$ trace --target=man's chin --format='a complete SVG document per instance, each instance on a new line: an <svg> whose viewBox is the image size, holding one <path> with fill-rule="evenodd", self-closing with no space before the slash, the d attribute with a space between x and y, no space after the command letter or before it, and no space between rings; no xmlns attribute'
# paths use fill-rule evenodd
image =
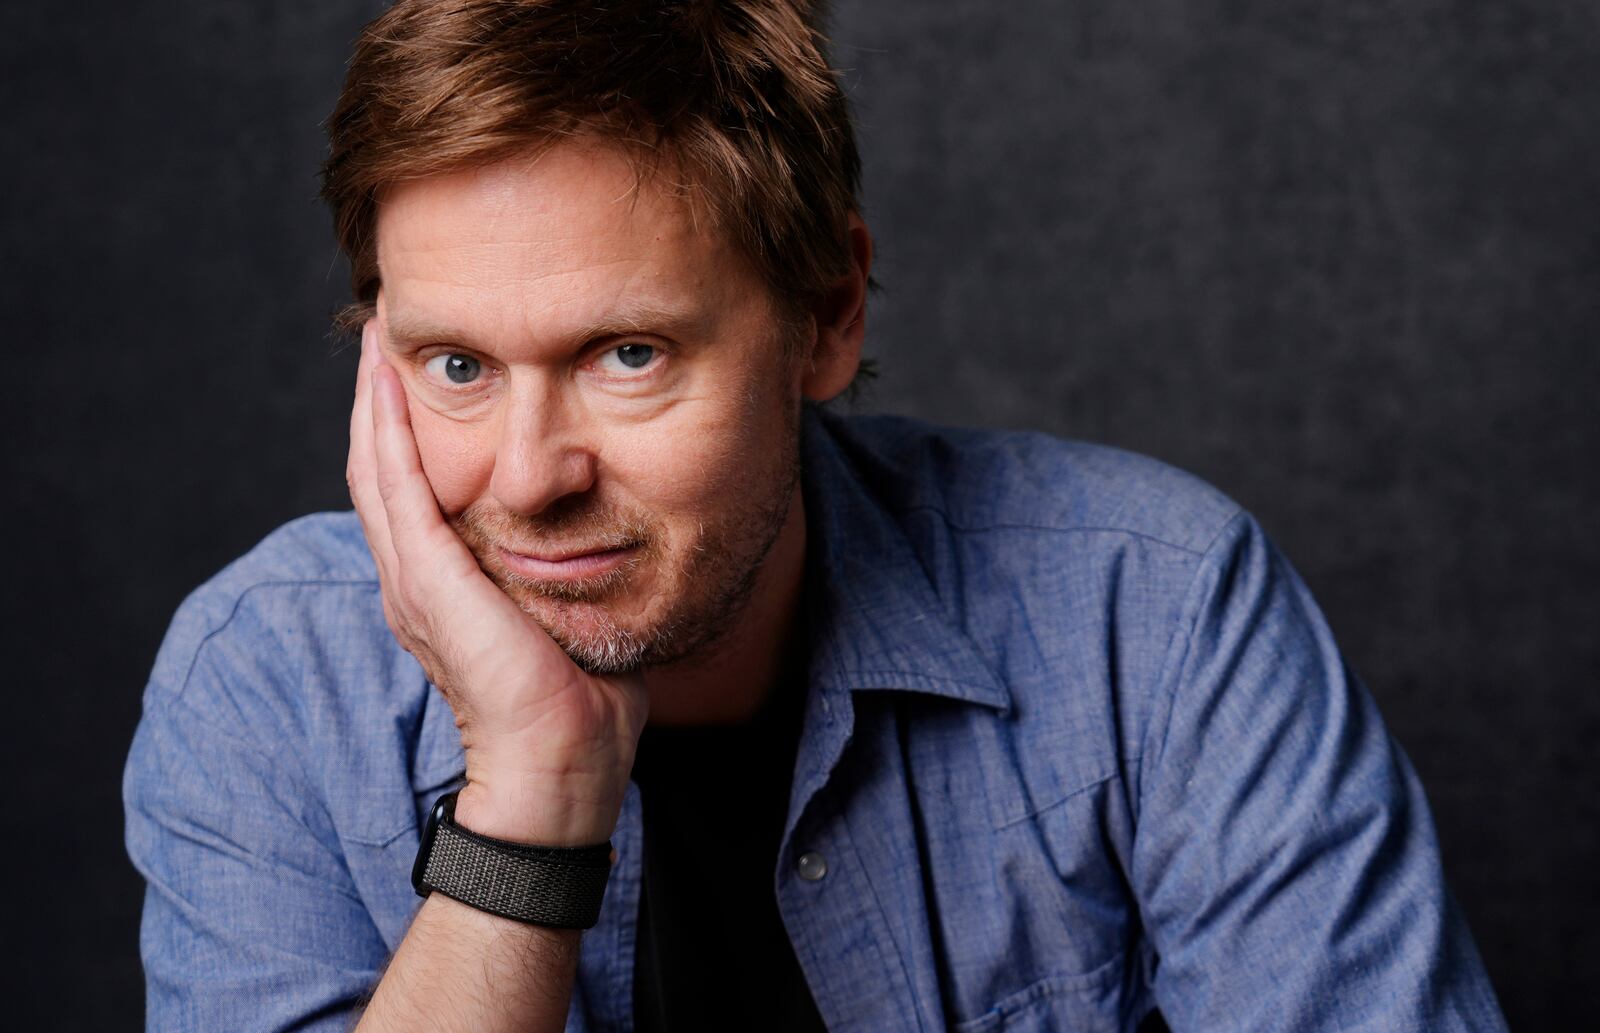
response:
<svg viewBox="0 0 1600 1033"><path fill-rule="evenodd" d="M591 674L617 674L635 671L646 664L659 649L662 629L652 628L640 630L621 620L606 603L509 592L526 615L547 632L577 666Z"/></svg>

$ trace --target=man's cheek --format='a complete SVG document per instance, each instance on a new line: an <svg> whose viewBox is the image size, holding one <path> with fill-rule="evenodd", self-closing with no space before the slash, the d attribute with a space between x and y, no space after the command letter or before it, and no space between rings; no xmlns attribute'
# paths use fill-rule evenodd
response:
<svg viewBox="0 0 1600 1033"><path fill-rule="evenodd" d="M651 424L646 433L628 423L608 427L596 438L603 469L614 479L624 480L635 493L657 498L686 497L748 485L754 459L764 458L758 431L736 413L722 411L724 407L683 405Z"/></svg>
<svg viewBox="0 0 1600 1033"><path fill-rule="evenodd" d="M482 446L471 428L412 404L413 428L423 469L445 516L455 516L477 499L487 488L493 468L494 449Z"/></svg>

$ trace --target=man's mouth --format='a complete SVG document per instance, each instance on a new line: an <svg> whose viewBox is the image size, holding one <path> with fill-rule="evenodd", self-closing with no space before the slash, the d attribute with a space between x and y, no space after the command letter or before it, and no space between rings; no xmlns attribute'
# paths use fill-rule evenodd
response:
<svg viewBox="0 0 1600 1033"><path fill-rule="evenodd" d="M614 547L603 545L596 547L583 547L528 553L517 552L501 547L499 551L502 561L508 569L525 577L541 580L577 580L591 578L605 574L631 559L639 546L633 545Z"/></svg>

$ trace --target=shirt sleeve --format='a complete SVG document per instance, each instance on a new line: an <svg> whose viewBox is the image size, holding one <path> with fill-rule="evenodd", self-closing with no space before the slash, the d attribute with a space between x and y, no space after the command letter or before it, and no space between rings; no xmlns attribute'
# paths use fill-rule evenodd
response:
<svg viewBox="0 0 1600 1033"><path fill-rule="evenodd" d="M223 626L202 636L191 634L198 605L192 599L175 619L149 685L124 774L126 843L130 858L147 882L140 937L147 992L146 1025L151 1031L347 1030L353 1025L359 1003L377 981L388 953L351 880L312 776L302 761L283 687L295 677L289 659L260 627L252 630L248 604L236 606Z"/></svg>
<svg viewBox="0 0 1600 1033"><path fill-rule="evenodd" d="M1498 1033L1505 1025L1463 918L1445 884L1434 830L1419 779L1380 719L1374 701L1343 660L1307 588L1248 513L1239 513L1201 559L1166 666L1139 773L1139 812L1130 874L1155 956L1150 985L1173 1033L1197 1031Z"/></svg>

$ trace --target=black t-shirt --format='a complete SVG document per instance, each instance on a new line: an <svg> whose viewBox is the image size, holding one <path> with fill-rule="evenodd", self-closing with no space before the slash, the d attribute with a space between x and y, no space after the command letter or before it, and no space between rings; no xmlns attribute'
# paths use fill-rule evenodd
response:
<svg viewBox="0 0 1600 1033"><path fill-rule="evenodd" d="M790 665L791 676L778 685L753 718L737 725L678 727L648 726L642 734L633 774L641 792L644 836L643 874L634 987L635 1024L639 1033L676 1033L722 1029L759 1029L776 1033L814 1033L825 1030L777 910L774 880L806 690L803 669Z"/></svg>

